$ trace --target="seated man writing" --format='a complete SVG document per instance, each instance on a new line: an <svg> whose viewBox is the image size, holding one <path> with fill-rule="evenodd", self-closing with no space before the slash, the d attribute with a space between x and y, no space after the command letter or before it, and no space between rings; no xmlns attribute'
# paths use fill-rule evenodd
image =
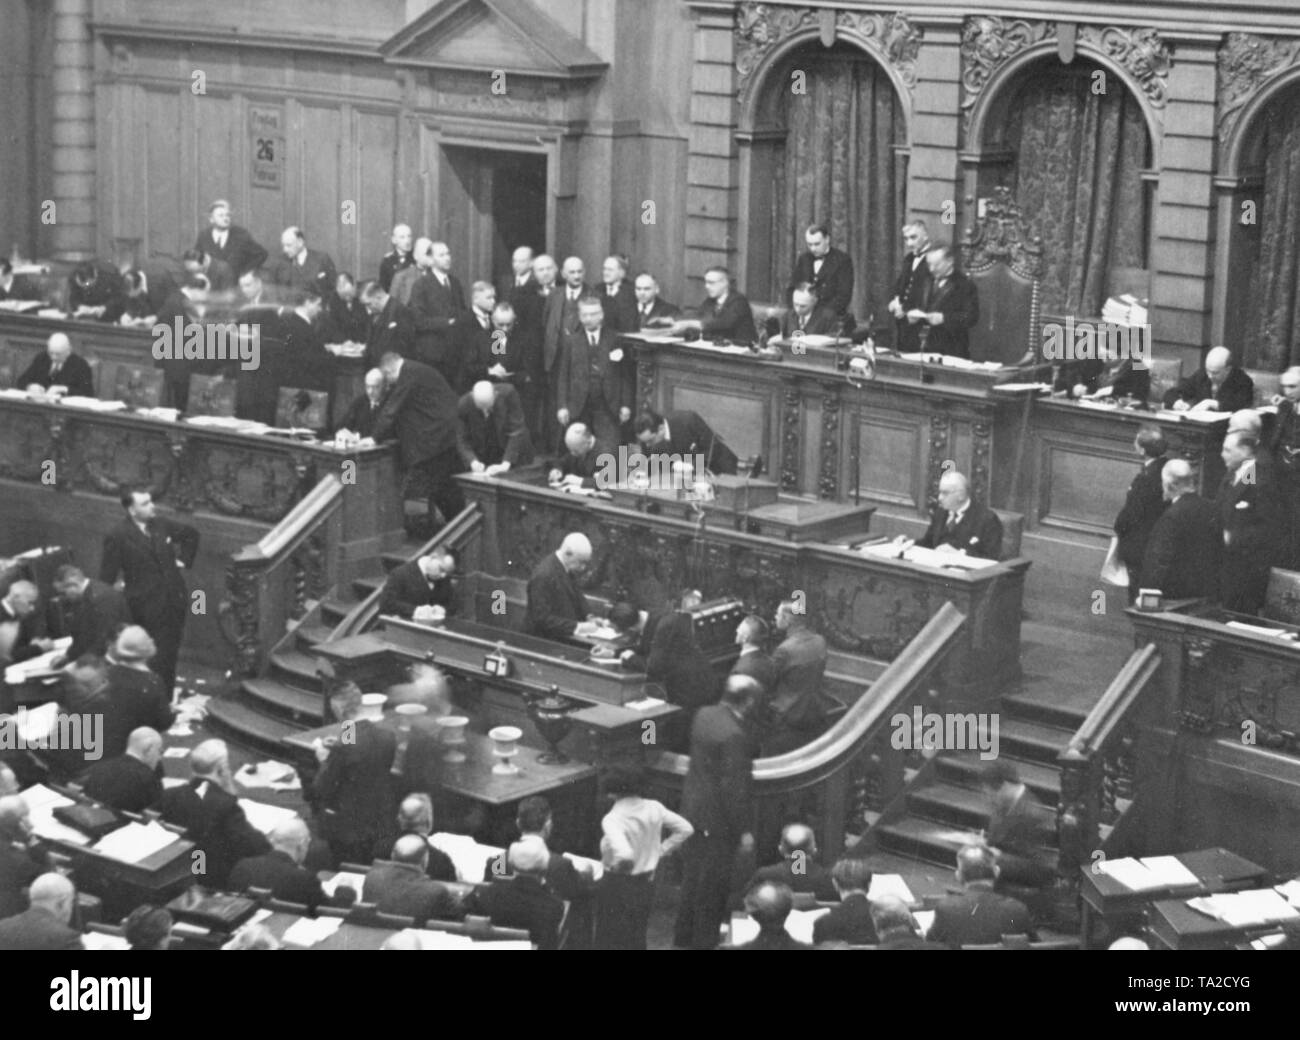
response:
<svg viewBox="0 0 1300 1040"><path fill-rule="evenodd" d="M452 579L455 569L455 559L451 554L441 550L436 551L394 568L388 575L381 594L380 613L395 615L418 622L439 621L455 611L455 589Z"/></svg>
<svg viewBox="0 0 1300 1040"><path fill-rule="evenodd" d="M924 548L993 560L1001 559L1002 531L1001 521L991 509L972 500L968 478L955 471L949 471L941 478L938 491L939 507L934 512L930 526L921 540L915 543L903 537L896 539L896 545L905 549L914 544Z"/></svg>
<svg viewBox="0 0 1300 1040"><path fill-rule="evenodd" d="M597 477L602 465L602 457L613 457L599 444L590 429L584 423L574 423L567 428L564 439L567 453L548 473L548 483L553 487L564 490L597 489Z"/></svg>
<svg viewBox="0 0 1300 1040"><path fill-rule="evenodd" d="M593 549L586 535L575 532L567 535L556 552L545 557L535 568L527 584L527 606L525 631L529 634L557 641L568 641L589 636L601 627L600 623L589 616L587 600L578 583L589 568Z"/></svg>

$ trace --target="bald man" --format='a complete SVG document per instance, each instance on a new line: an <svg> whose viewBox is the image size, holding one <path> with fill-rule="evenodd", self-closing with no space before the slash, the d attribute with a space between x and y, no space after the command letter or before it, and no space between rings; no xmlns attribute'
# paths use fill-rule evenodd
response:
<svg viewBox="0 0 1300 1040"><path fill-rule="evenodd" d="M394 277L398 273L412 266L414 262L412 249L413 235L411 227L405 224L399 224L393 227L390 241L394 249L384 255L379 264L378 281L385 291L390 291Z"/></svg>
<svg viewBox="0 0 1300 1040"><path fill-rule="evenodd" d="M82 357L74 353L70 338L65 333L54 333L48 338L46 352L37 355L15 381L15 386L30 391L38 389L45 392L52 386L63 386L67 396L95 397L94 376L89 363Z"/></svg>
<svg viewBox="0 0 1300 1040"><path fill-rule="evenodd" d="M243 892L251 888L268 889L275 898L306 906L310 912L328 901L317 875L302 866L311 843L311 837L305 822L296 817L276 826L268 835L270 850L262 854L242 859L231 870L227 887L232 891Z"/></svg>
<svg viewBox="0 0 1300 1040"><path fill-rule="evenodd" d="M612 457L607 446L601 445L588 426L579 422L570 425L564 433L565 456L549 471L548 480L553 487L565 488L570 487L597 488L597 475L601 469L601 459L607 456Z"/></svg>
<svg viewBox="0 0 1300 1040"><path fill-rule="evenodd" d="M90 769L85 784L85 791L89 797L118 810L139 813L155 805L163 794L161 761L163 752L163 739L157 731L148 727L138 727L129 734L126 752L120 756L98 762Z"/></svg>
<svg viewBox="0 0 1300 1040"><path fill-rule="evenodd" d="M1164 465L1161 475L1164 500L1169 504L1154 526L1146 548L1141 571L1141 587L1161 590L1167 600L1216 596L1222 551L1222 540L1214 507L1197 494L1195 474L1186 460L1174 459Z"/></svg>
<svg viewBox="0 0 1300 1040"><path fill-rule="evenodd" d="M31 827L29 806L21 796L11 794L0 798L0 919L23 913L28 904L24 892L41 873L43 862L31 847Z"/></svg>
<svg viewBox="0 0 1300 1040"><path fill-rule="evenodd" d="M495 926L528 929L531 941L541 950L555 950L558 946L559 928L564 916L564 904L561 898L548 889L544 881L551 855L541 836L529 834L509 846L507 860L512 877L495 879L490 885L480 886L473 894L468 909L486 914Z"/></svg>
<svg viewBox="0 0 1300 1040"><path fill-rule="evenodd" d="M761 868L751 878L749 887L766 880L787 885L796 893L813 893L819 902L834 902L840 899L831 875L818 860L815 834L811 827L801 823L793 823L783 828L778 848L782 858L780 863Z"/></svg>
<svg viewBox="0 0 1300 1040"><path fill-rule="evenodd" d="M730 947L737 950L806 950L814 948L796 940L786 931L785 923L793 907L793 894L789 886L776 882L764 881L753 887L745 897L745 909L759 926L759 935L751 941Z"/></svg>
<svg viewBox="0 0 1300 1040"><path fill-rule="evenodd" d="M441 921L459 919L462 914L450 889L427 876L430 849L427 839L419 835L406 834L394 841L389 859L377 861L366 874L361 900L376 905L379 912L412 917L417 927L423 927L427 920Z"/></svg>
<svg viewBox="0 0 1300 1040"><path fill-rule="evenodd" d="M1164 395L1164 407L1179 411L1199 411L1234 412L1253 406L1254 384L1250 377L1235 364L1232 354L1226 347L1216 346L1207 352L1203 367L1182 381Z"/></svg>
<svg viewBox="0 0 1300 1040"><path fill-rule="evenodd" d="M39 591L34 584L26 580L18 580L11 585L0 603L0 660L15 662L26 660L52 649L53 641L36 636L41 619L38 613Z"/></svg>
<svg viewBox="0 0 1300 1040"><path fill-rule="evenodd" d="M1000 873L995 852L985 846L971 845L962 847L957 856L956 879L963 887L962 894L948 896L935 906L935 918L927 936L931 941L955 946L1000 943L1002 935L1019 934L1035 937L1031 916L1027 907L1018 900L998 894L994 889Z"/></svg>
<svg viewBox="0 0 1300 1040"><path fill-rule="evenodd" d="M555 641L569 641L593 628L588 622L588 603L578 583L589 568L593 550L590 542L584 534L574 532L567 535L558 550L541 561L534 570L527 585L527 608L525 632Z"/></svg>
<svg viewBox="0 0 1300 1040"><path fill-rule="evenodd" d="M69 926L76 903L76 891L71 881L59 874L46 872L32 881L29 896L29 908L24 912L0 921L0 951L21 951L73 950L83 948L80 934Z"/></svg>
<svg viewBox="0 0 1300 1040"><path fill-rule="evenodd" d="M525 421L523 407L517 391L510 384L480 380L458 401L458 450L461 460L470 472L488 476L498 476L532 461L533 453L532 441Z"/></svg>
<svg viewBox="0 0 1300 1040"><path fill-rule="evenodd" d="M1273 459L1284 507L1284 529L1286 561L1283 565L1289 569L1300 569L1300 367L1294 366L1282 373L1280 380L1281 393L1272 399L1278 409L1276 420L1268 447Z"/></svg>
<svg viewBox="0 0 1300 1040"><path fill-rule="evenodd" d="M941 476L938 492L938 508L934 513L928 530L917 544L922 547L993 560L1000 559L1002 548L1002 525L996 514L989 508L971 498L969 480L961 473L950 471Z"/></svg>

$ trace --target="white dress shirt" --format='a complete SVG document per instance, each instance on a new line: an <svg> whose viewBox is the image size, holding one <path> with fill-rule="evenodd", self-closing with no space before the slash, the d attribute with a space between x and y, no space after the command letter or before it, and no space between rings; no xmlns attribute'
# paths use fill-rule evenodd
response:
<svg viewBox="0 0 1300 1040"><path fill-rule="evenodd" d="M602 820L603 838L601 844L602 860L607 870L635 875L650 874L656 869L659 859L684 843L693 833L693 827L686 819L655 800L638 797L627 797L618 799ZM665 829L669 832L668 837L662 837Z"/></svg>

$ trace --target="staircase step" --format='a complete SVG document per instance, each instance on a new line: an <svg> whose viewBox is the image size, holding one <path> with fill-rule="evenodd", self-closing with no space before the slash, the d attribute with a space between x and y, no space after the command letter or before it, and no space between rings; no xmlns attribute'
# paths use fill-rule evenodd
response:
<svg viewBox="0 0 1300 1040"><path fill-rule="evenodd" d="M1073 735L1076 730L1018 719L1005 719L1001 722L999 736L1002 754L1044 763L1054 763Z"/></svg>
<svg viewBox="0 0 1300 1040"><path fill-rule="evenodd" d="M411 554L415 552L424 543L417 543L411 547L409 552L400 551L390 552L384 552L380 554L380 560L386 571L390 571L396 567L408 562Z"/></svg>
<svg viewBox="0 0 1300 1040"><path fill-rule="evenodd" d="M1037 691L1026 691L1001 697L1004 722L1008 716L1027 721L1033 721L1077 731L1087 718L1088 710L1079 705L1054 703Z"/></svg>
<svg viewBox="0 0 1300 1040"><path fill-rule="evenodd" d="M908 807L916 816L955 826L974 830L983 829L988 821L988 803L981 790L941 783L934 783L909 792L907 798ZM1044 828L1055 831L1055 812L1045 811L1042 817Z"/></svg>
<svg viewBox="0 0 1300 1040"><path fill-rule="evenodd" d="M333 625L344 620L351 611L357 604L357 600L342 600L332 596L321 600L320 605L320 615L322 619Z"/></svg>
<svg viewBox="0 0 1300 1040"><path fill-rule="evenodd" d="M300 689L270 678L244 680L241 684L241 692L260 713L285 718L311 726L324 724L324 698L321 692Z"/></svg>
<svg viewBox="0 0 1300 1040"><path fill-rule="evenodd" d="M214 698L208 702L208 713L205 724L234 743L253 750L283 759L286 750L282 740L287 737L307 727L279 718L273 718L255 710L242 701L224 698Z"/></svg>
<svg viewBox="0 0 1300 1040"><path fill-rule="evenodd" d="M1033 793L1050 806L1058 805L1060 793L1060 772L1058 768L1039 762L1024 760L1010 760L1017 768L1021 779ZM949 781L971 787L979 787L981 772L988 763L980 757L980 752L947 753L940 755L936 761L937 772L940 777ZM1001 755L1002 760L1008 760L1006 755Z"/></svg>
<svg viewBox="0 0 1300 1040"><path fill-rule="evenodd" d="M315 644L330 641L334 625L316 623L300 625L295 631L298 645L304 649L310 650Z"/></svg>
<svg viewBox="0 0 1300 1040"><path fill-rule="evenodd" d="M270 659L272 676L292 685L308 691L316 691L320 689L320 683L317 677L318 657L295 649L285 649L272 652Z"/></svg>
<svg viewBox="0 0 1300 1040"><path fill-rule="evenodd" d="M904 857L954 869L956 853L966 842L959 832L963 829L946 824L913 816L905 816L888 823L878 825L873 832L878 848Z"/></svg>
<svg viewBox="0 0 1300 1040"><path fill-rule="evenodd" d="M359 600L367 597L374 591L382 587L384 583L384 578L375 576L377 577L367 577L357 578L352 581L352 590Z"/></svg>

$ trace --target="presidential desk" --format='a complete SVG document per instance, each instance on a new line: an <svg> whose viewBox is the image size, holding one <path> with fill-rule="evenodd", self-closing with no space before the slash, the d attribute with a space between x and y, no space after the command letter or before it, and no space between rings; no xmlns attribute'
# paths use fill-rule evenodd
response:
<svg viewBox="0 0 1300 1040"><path fill-rule="evenodd" d="M0 393L0 527L11 550L40 545L64 545L91 576L98 574L103 536L125 515L117 499L124 485L151 486L163 513L199 528L201 554L186 578L192 591L203 591L206 597L193 603L186 649L206 664L224 668L230 664L217 609L226 591L226 570L237 551L260 540L323 480L333 475L342 485L336 513L302 555L303 595L312 595L325 584L352 578L401 537L402 519L392 447L337 451L317 443L155 418L125 410L111 412L35 401Z"/></svg>
<svg viewBox="0 0 1300 1040"><path fill-rule="evenodd" d="M725 515L693 520L646 513L609 501L513 480L466 474L459 477L468 500L480 506L484 522L478 560L464 566L522 584L546 555L554 552L568 532L579 531L590 537L594 552L587 585L591 591L609 600L630 599L643 607L660 607L685 588L698 588L706 599L730 597L771 619L780 601L802 591L811 625L827 639L835 659L832 671L868 676L903 649L947 600L969 620L943 671L941 694L954 701L979 701L999 695L1019 673L1020 618L1027 560L1011 560L970 571L942 569L869 555L845 545L739 532Z"/></svg>

